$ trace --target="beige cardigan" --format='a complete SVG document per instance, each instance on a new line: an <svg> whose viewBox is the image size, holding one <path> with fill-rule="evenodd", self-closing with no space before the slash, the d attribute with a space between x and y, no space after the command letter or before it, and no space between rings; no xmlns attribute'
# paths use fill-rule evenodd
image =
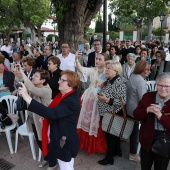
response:
<svg viewBox="0 0 170 170"><path fill-rule="evenodd" d="M39 102L45 105L46 106L48 106L50 104L52 96L52 91L49 85L47 84L48 85L41 87L43 88L35 87L33 84L28 78L24 83L26 87L29 92L30 95L34 97L32 98ZM30 112L27 113L32 113L33 115L33 117L37 133L38 137L41 142L42 139L42 122L40 120L41 117L38 115L34 113Z"/></svg>

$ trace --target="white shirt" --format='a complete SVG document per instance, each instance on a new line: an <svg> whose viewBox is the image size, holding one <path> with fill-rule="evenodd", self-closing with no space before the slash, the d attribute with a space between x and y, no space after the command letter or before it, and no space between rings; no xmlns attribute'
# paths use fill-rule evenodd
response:
<svg viewBox="0 0 170 170"><path fill-rule="evenodd" d="M11 71L10 64L9 60L6 58L5 59L4 64L8 69L8 71Z"/></svg>
<svg viewBox="0 0 170 170"><path fill-rule="evenodd" d="M9 44L8 46L4 45L1 47L1 51L5 51L10 55L8 56L12 57L13 51L12 49L11 51L11 46Z"/></svg>
<svg viewBox="0 0 170 170"><path fill-rule="evenodd" d="M119 62L120 59L119 56L115 55L113 57L112 55L112 60L116 62Z"/></svg>
<svg viewBox="0 0 170 170"><path fill-rule="evenodd" d="M62 55L62 53L57 56L60 60L61 61L60 68L62 70L68 70L75 71L75 55L71 53L70 52L68 56L64 58Z"/></svg>
<svg viewBox="0 0 170 170"><path fill-rule="evenodd" d="M134 69L134 64L133 67L130 67L128 64L127 68L127 72L128 80L131 74L133 69Z"/></svg>
<svg viewBox="0 0 170 170"><path fill-rule="evenodd" d="M102 53L102 48L99 53L96 53L95 51L95 67L96 65L96 58L98 55L98 54Z"/></svg>

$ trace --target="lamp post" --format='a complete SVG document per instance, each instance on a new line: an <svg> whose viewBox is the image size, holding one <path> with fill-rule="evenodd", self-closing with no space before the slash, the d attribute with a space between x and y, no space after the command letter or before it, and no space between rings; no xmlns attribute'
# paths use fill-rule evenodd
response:
<svg viewBox="0 0 170 170"><path fill-rule="evenodd" d="M107 22L107 0L104 0L103 9L103 52L106 52L106 36Z"/></svg>
<svg viewBox="0 0 170 170"><path fill-rule="evenodd" d="M54 27L54 43L55 41L55 35L56 25L57 23L54 19L52 23L52 24Z"/></svg>
<svg viewBox="0 0 170 170"><path fill-rule="evenodd" d="M159 16L160 18L161 26L160 39L160 43L162 39L162 23L164 20L166 15L162 12L161 12Z"/></svg>

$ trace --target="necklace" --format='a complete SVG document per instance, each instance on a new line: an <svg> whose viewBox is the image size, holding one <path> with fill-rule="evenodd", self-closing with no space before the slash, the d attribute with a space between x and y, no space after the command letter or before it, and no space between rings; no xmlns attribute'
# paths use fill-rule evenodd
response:
<svg viewBox="0 0 170 170"><path fill-rule="evenodd" d="M100 69L98 67L98 72L100 73L104 72L104 68Z"/></svg>

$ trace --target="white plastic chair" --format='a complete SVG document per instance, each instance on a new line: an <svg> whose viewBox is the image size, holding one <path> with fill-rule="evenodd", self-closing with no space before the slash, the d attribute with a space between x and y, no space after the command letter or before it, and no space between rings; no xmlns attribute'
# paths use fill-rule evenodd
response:
<svg viewBox="0 0 170 170"><path fill-rule="evenodd" d="M157 87L156 85L156 81L148 81L146 82L147 86L147 89L149 92L154 91L156 91Z"/></svg>
<svg viewBox="0 0 170 170"><path fill-rule="evenodd" d="M17 97L12 95L8 95L4 96L0 98L0 102L3 102L1 101L5 100L7 105L8 113L13 114L15 114L15 110L14 112L15 108L15 103L17 99ZM7 140L10 152L11 154L15 153L13 152L13 148L11 138L11 130L12 130L19 125L17 124L19 123L14 123L16 124L13 124L9 126L5 126L5 129L1 129L0 127L0 132L4 132L6 135ZM18 112L16 112L17 116L18 114Z"/></svg>
<svg viewBox="0 0 170 170"><path fill-rule="evenodd" d="M17 152L18 142L18 134L20 134L22 136L28 136L29 138L30 145L32 154L34 160L36 160L36 155L34 141L34 134L33 132L29 132L26 125L26 122L18 128L16 132L15 145L15 153ZM27 120L28 114L26 109L25 112L25 120Z"/></svg>

